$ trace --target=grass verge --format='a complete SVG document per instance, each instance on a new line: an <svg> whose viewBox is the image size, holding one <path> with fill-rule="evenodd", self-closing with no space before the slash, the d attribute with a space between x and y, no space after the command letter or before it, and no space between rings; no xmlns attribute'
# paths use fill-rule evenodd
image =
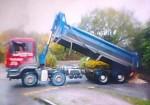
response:
<svg viewBox="0 0 150 105"><path fill-rule="evenodd" d="M150 100L147 100L148 99L144 100L144 99L140 99L141 98L131 97L131 96L126 96L121 94L117 92L112 90L104 89L101 88L101 92L107 93L107 94L117 97L132 104L132 105L150 105ZM100 90L100 88L98 90ZM97 88L96 88L97 89Z"/></svg>
<svg viewBox="0 0 150 105"><path fill-rule="evenodd" d="M145 100L137 98L126 96L124 96L123 99L134 105L150 105L150 100Z"/></svg>

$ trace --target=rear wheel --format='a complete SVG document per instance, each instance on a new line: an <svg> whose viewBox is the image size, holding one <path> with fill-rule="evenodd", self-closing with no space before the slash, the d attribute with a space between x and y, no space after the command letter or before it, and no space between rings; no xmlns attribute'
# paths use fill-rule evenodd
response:
<svg viewBox="0 0 150 105"><path fill-rule="evenodd" d="M109 79L108 74L109 73L103 72L99 74L101 75L98 76L98 82L101 84L107 84Z"/></svg>
<svg viewBox="0 0 150 105"><path fill-rule="evenodd" d="M117 83L124 83L126 80L126 78L125 74L121 73L117 73L119 74L116 74L115 78Z"/></svg>
<svg viewBox="0 0 150 105"><path fill-rule="evenodd" d="M38 82L38 78L36 73L32 72L27 72L23 74L22 81L23 86L29 87L36 86Z"/></svg>
<svg viewBox="0 0 150 105"><path fill-rule="evenodd" d="M61 86L65 84L66 78L65 74L61 72L57 72L53 74L51 80L52 84L55 86Z"/></svg>

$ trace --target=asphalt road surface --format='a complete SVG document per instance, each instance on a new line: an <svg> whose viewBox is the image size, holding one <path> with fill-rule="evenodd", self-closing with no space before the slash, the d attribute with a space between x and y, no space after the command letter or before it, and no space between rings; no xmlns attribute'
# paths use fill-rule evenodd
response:
<svg viewBox="0 0 150 105"><path fill-rule="evenodd" d="M35 98L33 97L47 98L60 104L60 105L67 104L74 105L74 104L78 105L86 103L86 105L91 105L89 104L98 105L113 105L113 104L117 105L121 104L122 105L131 105L118 97L115 97L107 91L112 91L118 94L140 98L145 99L150 99L150 83L140 84L127 83L123 84L115 84L99 85L92 83L88 81L84 78L80 80L70 80L68 79L66 84L64 86L60 87L56 87L49 85L46 83L41 83L36 87L28 88L22 87L21 83L19 80L15 80L9 81L6 77L6 73L4 67L0 66L0 87L1 85L0 92L0 105L44 105L33 99ZM63 101L63 102L60 101L64 100Z"/></svg>
<svg viewBox="0 0 150 105"><path fill-rule="evenodd" d="M18 84L20 84L20 81L16 80L18 81L14 80L16 81L9 81L6 77L6 73L4 68L2 67L0 67L0 105L42 105L39 102L35 101L30 97L25 97L27 96L22 95L22 91L23 92L26 90L22 87L20 87L22 86Z"/></svg>

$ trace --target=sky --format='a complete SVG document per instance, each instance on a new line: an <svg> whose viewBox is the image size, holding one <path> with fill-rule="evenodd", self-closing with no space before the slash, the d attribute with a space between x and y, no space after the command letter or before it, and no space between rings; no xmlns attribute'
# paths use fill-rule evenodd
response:
<svg viewBox="0 0 150 105"><path fill-rule="evenodd" d="M24 31L28 33L32 32L45 33L49 32L56 14L60 11L65 13L67 21L70 24L77 25L80 21L81 17L93 10L97 8L102 9L109 8L113 8L117 10L129 10L133 12L136 19L143 23L150 19L150 0L0 0L0 32L11 29L19 29Z"/></svg>

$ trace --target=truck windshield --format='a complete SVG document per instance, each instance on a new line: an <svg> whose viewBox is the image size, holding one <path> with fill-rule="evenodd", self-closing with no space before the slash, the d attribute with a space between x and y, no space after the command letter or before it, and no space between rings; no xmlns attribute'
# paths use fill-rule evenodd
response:
<svg viewBox="0 0 150 105"><path fill-rule="evenodd" d="M33 48L32 42L20 42L12 41L12 43L10 45L10 51L12 54L20 52L32 52L32 48Z"/></svg>

